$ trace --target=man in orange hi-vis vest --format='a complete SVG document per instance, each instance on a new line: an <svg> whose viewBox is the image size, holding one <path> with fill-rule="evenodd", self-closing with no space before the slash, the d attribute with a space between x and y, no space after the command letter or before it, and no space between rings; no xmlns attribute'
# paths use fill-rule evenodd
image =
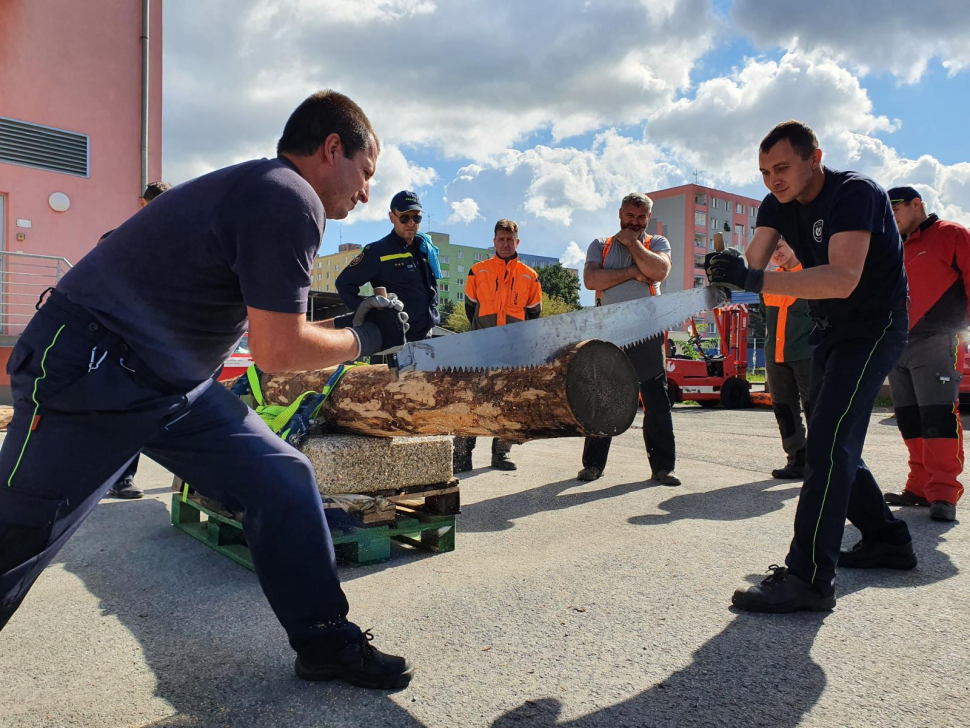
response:
<svg viewBox="0 0 970 728"><path fill-rule="evenodd" d="M670 242L661 235L647 235L646 230L652 212L652 201L646 194L632 193L623 198L619 211L620 231L611 237L595 239L589 247L584 268L584 286L596 291L596 305L607 305L661 294L660 285L670 272ZM626 349L626 353L636 369L644 411L643 436L652 473L652 479L665 485L681 485L675 473L675 443L664 361L664 335L660 334ZM591 481L601 477L605 469L612 438L586 438L583 454L583 468L577 476L580 480Z"/></svg>
<svg viewBox="0 0 970 728"><path fill-rule="evenodd" d="M506 218L496 222L493 243L496 252L492 258L473 264L465 283L465 312L473 330L505 325L537 318L541 315L542 299L541 286L536 272L518 259L517 250L519 243L517 223ZM455 437L454 472L466 472L472 469L472 454L477 438ZM507 457L512 445L495 437L492 444L491 467L503 470L516 470L516 464Z"/></svg>
<svg viewBox="0 0 970 728"><path fill-rule="evenodd" d="M808 423L812 349L809 340L815 325L806 300L779 294L762 294L766 325L765 357L767 380L772 399L772 407L778 425L787 459L785 467L772 470L772 477L780 479L803 479L806 466L806 431L801 415ZM802 267L794 252L784 239L780 239L770 261L781 271L801 271Z"/></svg>

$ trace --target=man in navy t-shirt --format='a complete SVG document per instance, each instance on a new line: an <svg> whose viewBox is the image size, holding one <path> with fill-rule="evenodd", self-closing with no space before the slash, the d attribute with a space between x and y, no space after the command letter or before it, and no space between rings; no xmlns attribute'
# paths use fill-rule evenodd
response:
<svg viewBox="0 0 970 728"><path fill-rule="evenodd" d="M385 297L365 299L359 312L360 326L345 318L314 324L305 320L311 268L327 219L343 219L359 203L366 203L379 152L379 142L366 115L352 100L336 92L322 91L306 99L288 119L274 159L249 161L211 173L171 189L127 221L69 271L39 309L12 352L8 366L14 399L14 415L0 454L0 628L10 619L36 578L134 457L141 451L209 497L239 512L257 576L297 655L296 674L310 680L342 679L367 687L403 687L411 677L406 659L380 653L347 617L348 605L337 576L334 552L312 466L304 456L273 433L242 401L214 381L223 363L247 329L253 359L268 372L316 369L402 346L407 326L399 304Z"/></svg>
<svg viewBox="0 0 970 728"><path fill-rule="evenodd" d="M834 580L836 567L912 569L917 564L906 522L894 518L861 456L874 399L906 344L908 325L906 301L907 285L901 242L887 193L863 174L825 169L814 131L798 121L779 123L761 142L759 162L765 184L770 191L759 209L755 234L746 252L749 269L741 258L718 253L709 254L706 262L711 283L730 289L786 295L808 300L815 323L807 446L807 475L800 495L786 567L770 567L773 573L760 584L734 593L733 604L744 610L779 613L801 610L826 611L835 606ZM781 235L785 238L804 267L800 272L768 272L764 270ZM861 531L862 539L851 550L839 553L846 517Z"/></svg>

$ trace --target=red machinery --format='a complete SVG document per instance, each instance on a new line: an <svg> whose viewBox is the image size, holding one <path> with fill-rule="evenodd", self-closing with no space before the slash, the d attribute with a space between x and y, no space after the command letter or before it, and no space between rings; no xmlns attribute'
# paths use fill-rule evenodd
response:
<svg viewBox="0 0 970 728"><path fill-rule="evenodd" d="M750 385L746 378L748 363L747 335L749 314L747 304L732 304L713 311L720 341L720 355L714 356L704 352L694 318L690 323L692 334L690 341L703 358L697 360L676 356L668 358L666 364L669 397L672 404L686 400L695 400L704 408L714 408L719 402L726 408L734 409L751 406Z"/></svg>

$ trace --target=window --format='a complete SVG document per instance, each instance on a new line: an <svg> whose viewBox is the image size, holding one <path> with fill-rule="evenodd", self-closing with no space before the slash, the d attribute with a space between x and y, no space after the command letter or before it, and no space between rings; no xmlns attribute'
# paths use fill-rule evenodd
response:
<svg viewBox="0 0 970 728"><path fill-rule="evenodd" d="M734 233L736 237L739 242L744 239L745 230L745 226L742 224L735 224L734 229Z"/></svg>
<svg viewBox="0 0 970 728"><path fill-rule="evenodd" d="M758 208L757 207L752 205L749 210L750 216L752 218L756 217L757 212Z"/></svg>
<svg viewBox="0 0 970 728"><path fill-rule="evenodd" d="M457 258L459 259L463 259L464 257L464 251L459 250L458 252L457 250Z"/></svg>
<svg viewBox="0 0 970 728"><path fill-rule="evenodd" d="M707 213L705 212L695 211L695 225L703 227L706 226L707 220Z"/></svg>
<svg viewBox="0 0 970 728"><path fill-rule="evenodd" d="M719 223L717 219L715 218L711 218L711 229L716 230L720 229L719 228Z"/></svg>
<svg viewBox="0 0 970 728"><path fill-rule="evenodd" d="M460 273L464 273L465 271L464 266L460 265L458 265L457 268L457 272Z"/></svg>
<svg viewBox="0 0 970 728"><path fill-rule="evenodd" d="M479 261L483 260L483 256L480 254L475 254L473 259L475 260L473 261Z"/></svg>
<svg viewBox="0 0 970 728"><path fill-rule="evenodd" d="M341 270L340 269L340 265L339 264L335 264L334 266L334 270L337 271Z"/></svg>
<svg viewBox="0 0 970 728"><path fill-rule="evenodd" d="M457 281L458 285L464 285L464 279L462 278L458 278Z"/></svg>
<svg viewBox="0 0 970 728"><path fill-rule="evenodd" d="M695 196L695 205L702 205L707 206L707 198L706 194L698 193Z"/></svg>
<svg viewBox="0 0 970 728"><path fill-rule="evenodd" d="M695 233L694 238L694 245L698 247L706 248L707 244L707 238L706 234L702 233Z"/></svg>
<svg viewBox="0 0 970 728"><path fill-rule="evenodd" d="M712 197L711 202L711 208L715 210L720 209L721 204L721 200Z"/></svg>
<svg viewBox="0 0 970 728"><path fill-rule="evenodd" d="M704 268L704 261L705 255L695 254L694 257L694 266L697 268Z"/></svg>
<svg viewBox="0 0 970 728"><path fill-rule="evenodd" d="M744 214L745 212L745 205L741 203L736 203L735 208L735 212L738 214Z"/></svg>
<svg viewBox="0 0 970 728"><path fill-rule="evenodd" d="M326 264L328 268L331 267L331 261L327 259Z"/></svg>
<svg viewBox="0 0 970 728"><path fill-rule="evenodd" d="M705 285L705 276L695 276L693 286L695 288L703 288Z"/></svg>
<svg viewBox="0 0 970 728"><path fill-rule="evenodd" d="M331 274L332 273L328 272L326 274L326 278L328 281L331 277Z"/></svg>
<svg viewBox="0 0 970 728"><path fill-rule="evenodd" d="M464 295L462 292L458 292L456 295L457 300L459 301L463 301L464 299Z"/></svg>
<svg viewBox="0 0 970 728"><path fill-rule="evenodd" d="M449 290L449 285L445 283L440 283L439 286L439 291L444 292L448 292Z"/></svg>
<svg viewBox="0 0 970 728"><path fill-rule="evenodd" d="M444 264L448 264L449 260L448 256L439 256L439 263Z"/></svg>

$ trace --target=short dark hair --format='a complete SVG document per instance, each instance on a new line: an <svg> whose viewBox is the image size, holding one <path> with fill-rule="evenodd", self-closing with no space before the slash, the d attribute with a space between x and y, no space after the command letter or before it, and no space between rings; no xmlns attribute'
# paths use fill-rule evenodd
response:
<svg viewBox="0 0 970 728"><path fill-rule="evenodd" d="M518 227L517 223L510 219L501 219L496 224L494 230L495 236L501 230L510 232L518 236Z"/></svg>
<svg viewBox="0 0 970 728"><path fill-rule="evenodd" d="M156 181L148 184L145 189L142 198L149 202L170 189L173 186L171 184L163 181Z"/></svg>
<svg viewBox="0 0 970 728"><path fill-rule="evenodd" d="M621 203L621 207L629 205L639 208L645 208L648 214L652 213L653 200L648 195L638 192L631 192L622 199Z"/></svg>
<svg viewBox="0 0 970 728"><path fill-rule="evenodd" d="M282 135L277 145L277 155L288 153L303 156L313 155L331 134L337 134L343 146L345 157L350 158L370 145L372 140L379 151L380 145L370 121L361 108L348 97L330 89L324 89L310 96L295 109L287 121Z"/></svg>
<svg viewBox="0 0 970 728"><path fill-rule="evenodd" d="M797 120L790 120L777 124L762 141L760 145L760 153L767 153L778 143L783 140L788 140L795 152L803 159L808 159L819 147L817 138L814 131L807 125Z"/></svg>

